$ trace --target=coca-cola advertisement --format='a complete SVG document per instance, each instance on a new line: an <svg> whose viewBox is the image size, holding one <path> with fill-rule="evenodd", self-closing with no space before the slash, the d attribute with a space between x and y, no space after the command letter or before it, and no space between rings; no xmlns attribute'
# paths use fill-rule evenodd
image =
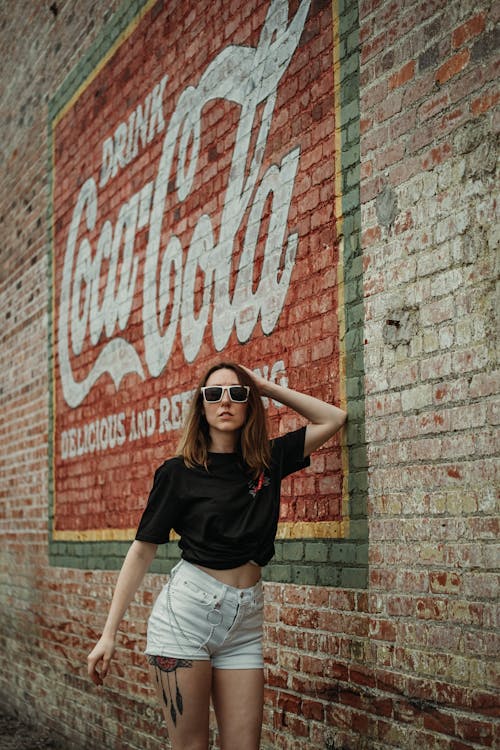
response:
<svg viewBox="0 0 500 750"><path fill-rule="evenodd" d="M61 540L124 540L132 538L157 466L176 452L180 431L194 389L207 367L219 360L240 362L269 379L343 405L341 268L337 232L339 155L334 53L335 27L331 3L291 0L241 3L237 23L223 0L192 3L148 3L124 28L91 71L85 70L50 123L52 171L52 384L53 538ZM314 455L310 468L284 482L279 538L342 537L346 522L346 459L338 437ZM299 425L295 414L274 402L266 402L271 437Z"/></svg>

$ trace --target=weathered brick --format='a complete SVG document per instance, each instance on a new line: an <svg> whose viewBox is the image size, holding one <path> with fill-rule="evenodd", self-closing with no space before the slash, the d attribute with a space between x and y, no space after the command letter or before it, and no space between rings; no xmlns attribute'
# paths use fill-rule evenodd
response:
<svg viewBox="0 0 500 750"><path fill-rule="evenodd" d="M430 574L429 578L431 591L436 594L448 593L449 594L457 594L461 591L462 579L457 573L435 572Z"/></svg>
<svg viewBox="0 0 500 750"><path fill-rule="evenodd" d="M493 357L497 187L495 138L498 131L496 4L433 0L415 12L385 0L362 0L358 5L343 0L338 4L312 1L299 46L310 49L307 65L288 70L274 108L270 163L278 165L296 137L300 150L300 166L287 223L308 256L308 271L291 290L279 348L274 335L259 338L262 354L283 352L298 386L315 379L348 392L350 421L343 458L328 449L314 457L312 469L289 481L284 508L293 500L302 514L320 512L319 484L353 513L337 539L277 540L275 563L265 571L267 684L262 746L287 750L334 747L427 747L431 750L460 750L498 745L494 720L498 531L494 470L498 383ZM15 6L0 30L6 81L1 129L6 168L0 200L2 239L2 436L2 575L8 579L1 665L16 663L15 682L0 679L0 693L38 718L58 715L73 746L127 741L146 750L164 746L141 655L148 611L177 555L175 544L159 557L125 621L118 672L111 679L106 711L78 673L111 592L128 542L110 541L106 558L99 543L53 542L47 559L48 492L47 425L47 364L57 363L57 354L45 343L47 299L47 200L46 104L64 79L56 104L63 107L77 79L90 74L144 3L95 2L92 23L68 1L57 13L27 15ZM162 51L147 69L154 20L166 13L166 3L149 3L152 21L143 45L134 43L119 92L119 101L137 101L129 82L141 63L151 81L168 72L169 108L184 85L198 83L198 65L205 69L223 46L242 43L247 51L256 45L270 3L217 2L180 10L182 47L169 45L170 25L162 26ZM202 137L215 134L195 175L211 174L206 204L214 215L222 206L239 103L226 113L215 98L202 115ZM390 311L407 306L418 310L412 335L392 346L382 336ZM106 457L90 462L74 483L95 515L99 499L90 492L94 476L113 463ZM165 217L160 255L164 253L169 232L194 231L198 215L186 203L172 224ZM388 185L397 195L397 215L380 224L379 198ZM103 107L115 104L112 85L97 96L88 113L89 123ZM338 61L332 72L332 6L340 8ZM330 364L341 346L346 377L338 384ZM333 311L345 304L347 330L337 336ZM337 134L343 153L333 168L326 163ZM174 380L187 363L176 353L167 380ZM154 182L156 157L152 154L140 177ZM87 129L75 129L75 153L82 153ZM291 19L300 3L282 3L284 18ZM344 286L335 266L338 253L344 252ZM350 467L345 483L335 480L343 460ZM167 201L175 201L175 157ZM273 428L294 421L274 411ZM212 32L204 49L200 17ZM127 492L136 493L138 477L128 479ZM64 188L68 201L75 190L70 177ZM118 208L127 193L116 190L113 200ZM95 54L81 63L82 53L94 44ZM113 22L100 37L103 17ZM81 568L107 564L108 572ZM109 133L117 126L110 113L107 122ZM137 306L137 339L143 326ZM334 92L342 106L334 111ZM184 59L181 84L177 68Z"/></svg>
<svg viewBox="0 0 500 750"><path fill-rule="evenodd" d="M499 91L493 90L482 95L473 100L471 104L471 110L474 115L477 116L495 108L500 99Z"/></svg>
<svg viewBox="0 0 500 750"><path fill-rule="evenodd" d="M484 61L498 49L498 42L499 34L498 29L496 26L494 29L490 30L483 34L481 36L473 45L471 53L471 60L475 62Z"/></svg>
<svg viewBox="0 0 500 750"><path fill-rule="evenodd" d="M405 411L419 410L425 406L429 406L432 402L432 390L430 384L425 384L403 391L401 395L401 400L402 410Z"/></svg>
<svg viewBox="0 0 500 750"><path fill-rule="evenodd" d="M499 576L494 573L478 573L467 574L464 578L464 588L465 592L468 596L472 596L477 599L497 599L500 581Z"/></svg>
<svg viewBox="0 0 500 750"><path fill-rule="evenodd" d="M498 385L498 381L500 377L500 373L498 372L484 372L474 376L471 381L469 392L470 398L481 398L484 396L493 396L497 391Z"/></svg>
<svg viewBox="0 0 500 750"><path fill-rule="evenodd" d="M423 381L434 379L442 379L450 375L453 371L451 354L446 353L438 355L424 359L420 366L421 377ZM436 344L429 349L432 351L439 348L437 336L435 339ZM434 337L435 333L429 334Z"/></svg>
<svg viewBox="0 0 500 750"><path fill-rule="evenodd" d="M488 349L486 345L479 345L470 348L466 351L457 351L453 358L453 368L456 373L468 372L472 370L483 370L488 363L490 359L490 357Z"/></svg>

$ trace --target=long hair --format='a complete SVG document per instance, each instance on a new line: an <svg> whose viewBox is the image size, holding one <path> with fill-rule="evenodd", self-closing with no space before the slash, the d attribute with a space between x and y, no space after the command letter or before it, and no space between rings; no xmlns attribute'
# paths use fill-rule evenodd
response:
<svg viewBox="0 0 500 750"><path fill-rule="evenodd" d="M213 373L221 369L229 369L235 373L241 385L246 385L250 387L247 406L245 422L240 432L237 449L244 464L256 480L270 463L270 449L267 430L267 422L265 412L259 392L252 379L245 370L236 363L228 362L220 362L211 367L204 375L194 394L178 447L178 454L182 456L186 465L191 468L195 466L202 466L208 469L208 454L210 442L209 426L204 413L202 388Z"/></svg>

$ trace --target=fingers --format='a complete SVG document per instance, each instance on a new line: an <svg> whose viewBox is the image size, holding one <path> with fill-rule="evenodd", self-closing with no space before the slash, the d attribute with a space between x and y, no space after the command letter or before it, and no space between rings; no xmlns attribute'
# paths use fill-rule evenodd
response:
<svg viewBox="0 0 500 750"><path fill-rule="evenodd" d="M251 370L247 367L243 365L240 365L245 372L249 375L259 391L261 393L266 384L266 382L264 378L258 376L255 372Z"/></svg>
<svg viewBox="0 0 500 750"><path fill-rule="evenodd" d="M108 671L109 663L105 665L103 661L103 665L100 671L97 669L97 665L89 663L88 668L88 673L95 685L99 686L103 685L104 679Z"/></svg>
<svg viewBox="0 0 500 750"><path fill-rule="evenodd" d="M96 647L89 655L87 658L87 668L88 674L91 679L97 686L101 686L108 672L112 656L113 655ZM101 661L100 670L98 666Z"/></svg>
<svg viewBox="0 0 500 750"><path fill-rule="evenodd" d="M88 674L92 680L96 685L102 685L103 681L103 674L97 670L97 664L99 660L94 657L92 652L87 659L88 666L87 667Z"/></svg>
<svg viewBox="0 0 500 750"><path fill-rule="evenodd" d="M100 674L100 678L101 684L102 684L108 672L109 667L110 663L110 658L105 658L103 659L102 668Z"/></svg>

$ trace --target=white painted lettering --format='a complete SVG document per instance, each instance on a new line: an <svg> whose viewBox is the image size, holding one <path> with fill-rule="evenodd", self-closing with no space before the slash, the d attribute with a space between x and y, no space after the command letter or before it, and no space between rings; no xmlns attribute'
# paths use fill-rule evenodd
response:
<svg viewBox="0 0 500 750"><path fill-rule="evenodd" d="M166 74L161 80L145 98L144 102L139 104L130 114L127 121L119 123L113 136L105 139L102 148L102 160L99 187L103 188L110 178L114 178L120 170L124 168L138 156L140 150L139 145L144 148L153 140L156 135L162 132L165 126L163 111L163 97L168 78Z"/></svg>
<svg viewBox="0 0 500 750"><path fill-rule="evenodd" d="M156 134L164 130L165 126L165 123L163 115L163 100L164 90L169 76L164 76L160 82L153 89L151 97L151 112L149 121L148 136L148 143L153 140Z"/></svg>
<svg viewBox="0 0 500 750"><path fill-rule="evenodd" d="M161 104L168 76L163 77L125 123L118 124L112 146L109 139L104 140L100 187L134 157L155 133L166 129L156 180L145 185L120 207L115 225L108 219L102 223L94 253L88 236L95 230L98 217L98 196L95 181L90 177L82 186L72 216L64 260L59 311L58 347L63 394L69 407L78 407L104 372L110 375L117 391L125 375L147 376L135 347L116 331L127 331L139 272L139 257L134 251L137 228L149 227L143 274L142 319L145 361L150 377L159 377L169 361L178 329L186 361L195 361L211 319L211 334L217 351L224 349L234 328L241 344L250 338L260 316L263 333L272 333L284 306L296 257L298 234L287 234L287 222L300 155L298 146L283 156L280 164L270 165L261 178L263 160L276 102L278 85L289 65L302 33L311 0L302 0L289 24L287 0L271 0L257 47L227 46L208 66L197 85L184 89L166 127ZM166 203L168 185L173 178L179 202L189 199L200 154L202 111L214 99L223 99L239 106L240 111L218 237L213 236L215 221L206 212L199 217L188 248L183 248L180 238L168 230ZM88 332L91 347L99 342L104 332L107 340L83 380L75 380L70 355L77 357L84 351ZM257 285L253 285L256 248L265 206L271 207L262 268ZM160 429L177 429L185 406L171 398L168 415L160 419ZM230 295L232 258L237 236L244 228L244 239L234 290ZM196 278L203 275L202 303L196 313L194 301ZM103 267L108 275L103 285ZM109 442L109 433L103 432L102 436Z"/></svg>

